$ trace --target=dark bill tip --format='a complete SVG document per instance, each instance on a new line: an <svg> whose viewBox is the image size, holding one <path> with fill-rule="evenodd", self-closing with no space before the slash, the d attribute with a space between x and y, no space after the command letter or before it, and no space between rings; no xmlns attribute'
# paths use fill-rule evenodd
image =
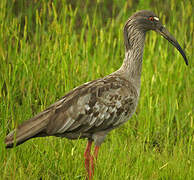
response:
<svg viewBox="0 0 194 180"><path fill-rule="evenodd" d="M188 61L184 52L178 43L177 42L177 46L176 47L183 57L186 64L187 65L188 65Z"/></svg>
<svg viewBox="0 0 194 180"><path fill-rule="evenodd" d="M188 65L188 61L184 52L181 47L177 41L168 31L165 27L161 26L159 26L161 27L156 30L158 32L166 39L174 46L175 46L177 50L181 53L182 57L183 57L186 64L187 65Z"/></svg>

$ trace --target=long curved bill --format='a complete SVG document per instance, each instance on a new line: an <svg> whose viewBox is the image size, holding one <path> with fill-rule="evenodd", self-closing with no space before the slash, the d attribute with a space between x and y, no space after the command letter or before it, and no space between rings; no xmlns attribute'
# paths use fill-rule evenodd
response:
<svg viewBox="0 0 194 180"><path fill-rule="evenodd" d="M179 52L180 52L183 57L186 64L187 65L188 65L188 61L184 52L181 47L177 41L168 31L165 27L162 26L156 30L158 32L166 39L173 45L174 45Z"/></svg>

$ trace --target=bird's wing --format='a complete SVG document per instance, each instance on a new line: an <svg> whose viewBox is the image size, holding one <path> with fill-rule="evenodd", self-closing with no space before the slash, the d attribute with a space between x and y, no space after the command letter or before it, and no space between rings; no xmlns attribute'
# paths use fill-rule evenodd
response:
<svg viewBox="0 0 194 180"><path fill-rule="evenodd" d="M46 133L49 135L61 134L66 133L93 133L98 131L102 131L107 129L111 129L121 124L126 120L127 116L129 120L129 118L135 110L138 95L136 90L133 85L122 77L107 76L105 78L89 82L82 85L68 93L68 94L47 109L47 111L53 111L46 129Z"/></svg>

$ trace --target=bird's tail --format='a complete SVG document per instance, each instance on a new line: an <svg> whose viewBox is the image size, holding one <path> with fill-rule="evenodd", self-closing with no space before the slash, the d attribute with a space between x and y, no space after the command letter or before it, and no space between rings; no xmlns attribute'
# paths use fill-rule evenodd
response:
<svg viewBox="0 0 194 180"><path fill-rule="evenodd" d="M49 111L44 111L34 117L26 121L22 124L19 127L8 134L5 139L6 148L11 148L15 145L18 145L23 143L29 139L36 137L40 137L45 136L47 135L45 131L46 128L50 118L50 114L51 115Z"/></svg>

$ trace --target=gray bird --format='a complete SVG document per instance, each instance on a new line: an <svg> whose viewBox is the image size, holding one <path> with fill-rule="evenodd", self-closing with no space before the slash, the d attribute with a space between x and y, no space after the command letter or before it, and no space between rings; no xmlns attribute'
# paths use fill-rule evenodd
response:
<svg viewBox="0 0 194 180"><path fill-rule="evenodd" d="M5 139L6 148L10 148L19 145L32 138L50 136L65 137L69 139L75 139L88 138L88 143L84 154L85 160L85 167L87 171L89 180L90 178L91 180L94 173L94 166L97 159L99 148L108 133L119 126L128 121L136 109L140 93L140 82L142 67L142 61L144 46L146 31L153 30L159 33L172 44L176 47L183 57L187 66L188 62L184 52L176 40L161 23L158 17L153 12L145 10L143 10L136 13L129 18L124 27L124 34L125 56L122 66L118 70L103 78L88 82L74 89L68 93L58 101L53 104L45 110L41 112L34 117L26 121L15 130L8 134ZM91 155L91 148L93 140L95 144L94 155Z"/></svg>

